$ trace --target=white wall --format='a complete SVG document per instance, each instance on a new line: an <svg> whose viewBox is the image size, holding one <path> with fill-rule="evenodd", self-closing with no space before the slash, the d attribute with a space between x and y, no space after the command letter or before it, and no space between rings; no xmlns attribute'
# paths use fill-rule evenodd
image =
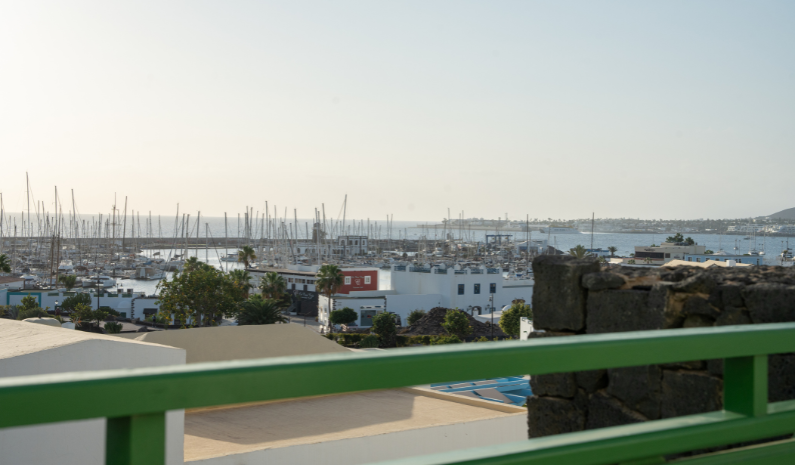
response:
<svg viewBox="0 0 795 465"><path fill-rule="evenodd" d="M440 294L424 294L420 295L386 295L386 301L387 311L400 315L402 324L405 326L407 321L408 315L415 310L425 310L426 312L441 305L442 297Z"/></svg>
<svg viewBox="0 0 795 465"><path fill-rule="evenodd" d="M121 339L117 342L101 339L94 339L52 349L0 360L0 376L5 377L124 368L135 368L185 364L186 357L185 350L154 345L127 342ZM98 419L14 428L0 429L0 465L34 464L39 465L104 465L106 419ZM183 464L184 410L167 412L167 442L166 447L167 465ZM135 402L135 399L119 399L120 402Z"/></svg>
<svg viewBox="0 0 795 465"><path fill-rule="evenodd" d="M378 435L255 451L187 462L192 465L250 465L275 464L354 465L371 463L429 454L522 441L527 439L526 414L517 414L496 418L449 425L430 427Z"/></svg>

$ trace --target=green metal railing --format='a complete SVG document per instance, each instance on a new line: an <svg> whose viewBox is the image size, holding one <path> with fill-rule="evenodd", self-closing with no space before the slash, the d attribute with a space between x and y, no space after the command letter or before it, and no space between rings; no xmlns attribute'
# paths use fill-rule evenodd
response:
<svg viewBox="0 0 795 465"><path fill-rule="evenodd" d="M106 464L162 464L165 460L165 411L172 410L399 387L460 379L487 378L520 373L530 375L724 358L724 410L702 414L533 439L508 444L398 460L394 464L553 464L557 465L640 464L662 463L665 455L795 433L795 401L767 403L767 354L795 352L795 323L634 332L392 350L357 354L335 354L138 369L72 373L0 379L0 428L107 417ZM787 441L681 461L693 465L745 462L761 464L795 463L795 443Z"/></svg>

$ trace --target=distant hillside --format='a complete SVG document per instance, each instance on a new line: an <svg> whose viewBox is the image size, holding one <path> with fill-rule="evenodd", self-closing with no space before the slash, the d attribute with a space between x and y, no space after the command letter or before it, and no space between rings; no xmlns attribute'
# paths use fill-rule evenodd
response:
<svg viewBox="0 0 795 465"><path fill-rule="evenodd" d="M795 220L795 208L789 208L773 214L768 216L772 219L779 218L777 219Z"/></svg>

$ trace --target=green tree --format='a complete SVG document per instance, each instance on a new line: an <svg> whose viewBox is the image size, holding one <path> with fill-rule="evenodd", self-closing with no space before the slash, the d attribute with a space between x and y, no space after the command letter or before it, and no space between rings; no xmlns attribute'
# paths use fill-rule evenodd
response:
<svg viewBox="0 0 795 465"><path fill-rule="evenodd" d="M576 247L572 248L568 251L568 254L579 259L586 258L592 256L592 255L585 247L581 245L577 245Z"/></svg>
<svg viewBox="0 0 795 465"><path fill-rule="evenodd" d="M377 348L380 344L380 340L378 336L370 334L363 338L359 343L360 348Z"/></svg>
<svg viewBox="0 0 795 465"><path fill-rule="evenodd" d="M500 328L507 334L511 336L518 336L520 333L520 321L523 316L529 319L533 318L531 307L523 302L517 302L512 304L510 308L504 311L499 321Z"/></svg>
<svg viewBox="0 0 795 465"><path fill-rule="evenodd" d="M695 243L693 239L690 237L686 238L685 239L681 233L677 233L673 236L669 236L666 240L666 242L671 243L683 243L686 245L694 245Z"/></svg>
<svg viewBox="0 0 795 465"><path fill-rule="evenodd" d="M81 327L85 325L89 325L93 318L93 312L91 308L87 305L82 303L78 303L73 309L71 315L71 319L76 325Z"/></svg>
<svg viewBox="0 0 795 465"><path fill-rule="evenodd" d="M10 273L12 270L10 261L7 255L5 254L0 254L0 272L6 273Z"/></svg>
<svg viewBox="0 0 795 465"><path fill-rule="evenodd" d="M335 325L347 325L353 323L358 320L358 315L356 311L348 307L345 307L339 310L335 310L330 313L330 322Z"/></svg>
<svg viewBox="0 0 795 465"><path fill-rule="evenodd" d="M87 293L78 292L74 296L66 297L61 305L62 310L65 310L70 312L79 304L83 304L89 307L92 303L92 297Z"/></svg>
<svg viewBox="0 0 795 465"><path fill-rule="evenodd" d="M652 258L650 257L645 257L644 259L644 263L649 264L653 263L652 262Z"/></svg>
<svg viewBox="0 0 795 465"><path fill-rule="evenodd" d="M250 266L250 262L256 259L255 250L250 246L242 246L238 253L238 262L243 263L246 269Z"/></svg>
<svg viewBox="0 0 795 465"><path fill-rule="evenodd" d="M239 269L229 271L229 276L235 288L242 294L242 298L244 299L248 298L250 289L253 287L250 282L251 277L248 271Z"/></svg>
<svg viewBox="0 0 795 465"><path fill-rule="evenodd" d="M407 324L410 326L414 324L424 316L427 314L424 310L415 310L411 312L410 313L407 319Z"/></svg>
<svg viewBox="0 0 795 465"><path fill-rule="evenodd" d="M185 262L183 266L183 271L189 272L200 268L207 265L202 262L200 262L196 256L192 257L189 257Z"/></svg>
<svg viewBox="0 0 795 465"><path fill-rule="evenodd" d="M237 316L238 325L259 325L281 323L285 323L288 321L281 313L278 303L272 299L267 299L256 293L246 301L241 304L241 308Z"/></svg>
<svg viewBox="0 0 795 465"><path fill-rule="evenodd" d="M169 313L164 311L160 311L156 316L156 322L162 324L163 324L164 330L167 330L168 325L171 323L172 319L172 315Z"/></svg>
<svg viewBox="0 0 795 465"><path fill-rule="evenodd" d="M205 325L211 325L220 317L224 315L234 316L239 310L241 303L245 300L245 296L229 275L218 269L203 263L194 264L190 266L186 265L181 272L175 272L171 280L163 279L158 285L160 308L183 322L192 317L194 324Z"/></svg>
<svg viewBox="0 0 795 465"><path fill-rule="evenodd" d="M37 299L29 294L21 299L21 310L31 310L40 307Z"/></svg>
<svg viewBox="0 0 795 465"><path fill-rule="evenodd" d="M618 251L617 247L613 246L609 246L607 249L610 253L611 254L611 258L613 258L615 253Z"/></svg>
<svg viewBox="0 0 795 465"><path fill-rule="evenodd" d="M331 306L331 296L337 293L344 283L344 275L340 269L335 265L326 264L320 267L315 284L317 292L318 292L326 296L328 300L329 306Z"/></svg>
<svg viewBox="0 0 795 465"><path fill-rule="evenodd" d="M714 254L714 251L710 250L712 249L707 249L705 252L705 254Z"/></svg>
<svg viewBox="0 0 795 465"><path fill-rule="evenodd" d="M472 328L465 312L455 309L447 309L442 327L450 334L462 338L472 333Z"/></svg>
<svg viewBox="0 0 795 465"><path fill-rule="evenodd" d="M627 264L636 264L636 260L635 259L631 259L627 261Z"/></svg>
<svg viewBox="0 0 795 465"><path fill-rule="evenodd" d="M395 314L384 312L373 317L373 322L372 330L378 337L381 343L381 347L396 347L396 337L397 335L395 319Z"/></svg>
<svg viewBox="0 0 795 465"><path fill-rule="evenodd" d="M263 297L271 299L280 299L286 292L287 288L287 284L283 276L275 272L269 272L263 276L260 282L259 289L261 290Z"/></svg>
<svg viewBox="0 0 795 465"><path fill-rule="evenodd" d="M104 324L105 333L110 334L116 334L120 333L123 327L124 326L120 323L114 322L108 322Z"/></svg>
<svg viewBox="0 0 795 465"><path fill-rule="evenodd" d="M75 287L77 277L74 275L61 275L58 277L58 281L63 284L67 291L71 291L71 289Z"/></svg>

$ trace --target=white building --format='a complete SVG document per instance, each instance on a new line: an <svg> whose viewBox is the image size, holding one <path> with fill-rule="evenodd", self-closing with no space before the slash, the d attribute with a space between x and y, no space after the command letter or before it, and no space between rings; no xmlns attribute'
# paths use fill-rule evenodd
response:
<svg viewBox="0 0 795 465"><path fill-rule="evenodd" d="M185 364L186 357L185 350L161 345L123 339L111 336L4 319L0 319L0 378L8 377L127 368L138 368ZM71 465L100 465L105 463L105 419L92 419L31 426L0 429L0 464ZM171 465L183 464L184 411L178 410L166 413L166 464ZM119 402L135 402L135 399L120 399Z"/></svg>
<svg viewBox="0 0 795 465"><path fill-rule="evenodd" d="M414 310L429 310L435 307L457 308L473 315L491 312L492 307L498 309L511 304L514 299L523 299L527 302L531 301L534 282L532 278L505 278L500 268L461 268L457 266L448 269L443 266L423 267L408 265L393 265L391 275L391 290L351 292L346 296L340 295L333 296L330 303L325 296L320 296L320 307L319 320L323 325L328 323L329 307L333 310L348 307L354 309L359 315L358 325L365 327L371 326L372 317L385 311L397 315L400 319L401 324L405 325L408 315Z"/></svg>

